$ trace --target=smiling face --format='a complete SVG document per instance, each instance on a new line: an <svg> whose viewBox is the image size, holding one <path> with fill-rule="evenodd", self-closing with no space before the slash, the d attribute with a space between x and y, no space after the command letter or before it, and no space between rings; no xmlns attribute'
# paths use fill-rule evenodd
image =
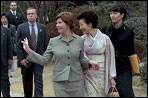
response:
<svg viewBox="0 0 148 98"><path fill-rule="evenodd" d="M122 19L124 16L124 14L122 14L119 12L115 12L111 11L110 13L110 17L113 23L115 23L115 24L121 21L122 21Z"/></svg>
<svg viewBox="0 0 148 98"><path fill-rule="evenodd" d="M79 21L79 25L81 30L83 33L84 34L88 34L91 28L92 28L92 24L91 23L87 24L85 21L85 19L80 19Z"/></svg>
<svg viewBox="0 0 148 98"><path fill-rule="evenodd" d="M65 23L64 22L61 18L58 18L56 22L56 26L59 33L64 33L71 28L70 27L70 26Z"/></svg>

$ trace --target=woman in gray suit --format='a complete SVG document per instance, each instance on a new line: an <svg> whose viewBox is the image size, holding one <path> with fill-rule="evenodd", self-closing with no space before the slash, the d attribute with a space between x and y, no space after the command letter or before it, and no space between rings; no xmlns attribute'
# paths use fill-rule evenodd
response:
<svg viewBox="0 0 148 98"><path fill-rule="evenodd" d="M78 36L71 31L71 30L74 26L73 27L74 21L74 17L71 12L63 12L58 15L57 14L56 21L57 22L56 26L60 35L56 37L51 39L49 42L48 48L47 49L43 55L44 56L39 55L29 48L28 44L28 40L27 38L22 41L25 50L28 54L28 58L29 60L39 64L42 65L44 65L48 63L51 59L54 54L55 56L55 64L53 72L53 83L55 95L57 97L84 97L84 86L83 77L82 66L86 68L89 68L89 64L91 64L93 68L99 68L99 66L98 62L91 60L89 60L85 58L83 53L84 43L84 39Z"/></svg>

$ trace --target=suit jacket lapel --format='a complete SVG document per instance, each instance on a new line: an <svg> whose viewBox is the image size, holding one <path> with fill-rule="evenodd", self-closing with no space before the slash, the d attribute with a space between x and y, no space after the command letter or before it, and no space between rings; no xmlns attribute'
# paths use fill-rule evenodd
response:
<svg viewBox="0 0 148 98"><path fill-rule="evenodd" d="M30 33L28 21L25 26L27 26L24 28L26 28L25 32L26 31L29 44L29 46L33 47L32 46L31 36Z"/></svg>
<svg viewBox="0 0 148 98"><path fill-rule="evenodd" d="M38 29L38 33L37 44L38 47L39 43L41 37L41 34L42 30L38 22L37 24Z"/></svg>
<svg viewBox="0 0 148 98"><path fill-rule="evenodd" d="M2 44L3 44L3 33L1 29L1 48L2 48ZM2 29L2 28L1 28Z"/></svg>
<svg viewBox="0 0 148 98"><path fill-rule="evenodd" d="M2 40L4 40L6 35L5 31L3 27L1 27L1 49L4 41Z"/></svg>

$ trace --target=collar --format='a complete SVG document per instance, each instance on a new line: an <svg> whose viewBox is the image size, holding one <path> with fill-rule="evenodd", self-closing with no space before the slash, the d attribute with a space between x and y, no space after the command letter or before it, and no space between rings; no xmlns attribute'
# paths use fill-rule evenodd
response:
<svg viewBox="0 0 148 98"><path fill-rule="evenodd" d="M4 25L3 23L3 27L4 27L8 28L8 24Z"/></svg>
<svg viewBox="0 0 148 98"><path fill-rule="evenodd" d="M71 36L69 41L65 39L63 35L61 34L60 34L58 39L61 40L66 41L64 42L69 42L77 38L76 34L72 32Z"/></svg>
<svg viewBox="0 0 148 98"><path fill-rule="evenodd" d="M122 31L126 29L125 26L125 24L123 23L119 26L121 27L116 27L115 24L111 24L111 28L115 31Z"/></svg>
<svg viewBox="0 0 148 98"><path fill-rule="evenodd" d="M16 16L16 11L14 11L10 10L13 15L14 12Z"/></svg>
<svg viewBox="0 0 148 98"><path fill-rule="evenodd" d="M29 26L32 26L32 23L28 21ZM35 20L34 25L34 26L38 24L37 23Z"/></svg>

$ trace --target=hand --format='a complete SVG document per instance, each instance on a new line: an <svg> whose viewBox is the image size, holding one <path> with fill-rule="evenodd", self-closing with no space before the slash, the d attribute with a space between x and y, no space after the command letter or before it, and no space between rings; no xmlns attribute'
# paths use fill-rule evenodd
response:
<svg viewBox="0 0 148 98"><path fill-rule="evenodd" d="M13 62L13 60L9 59L8 58L8 63L10 66Z"/></svg>
<svg viewBox="0 0 148 98"><path fill-rule="evenodd" d="M115 87L116 85L116 83L113 77L110 81L110 83L111 87Z"/></svg>
<svg viewBox="0 0 148 98"><path fill-rule="evenodd" d="M24 60L21 60L21 64L25 66L26 67L27 67L27 63L29 63L26 59L22 59Z"/></svg>
<svg viewBox="0 0 148 98"><path fill-rule="evenodd" d="M98 62L93 60L90 60L89 62L91 65L93 70L99 70L100 68L100 67Z"/></svg>
<svg viewBox="0 0 148 98"><path fill-rule="evenodd" d="M25 37L24 41L20 41L23 43L23 47L26 52L29 53L31 50L28 44L28 39L26 38Z"/></svg>
<svg viewBox="0 0 148 98"><path fill-rule="evenodd" d="M85 72L89 69L87 68L82 67L82 71Z"/></svg>

